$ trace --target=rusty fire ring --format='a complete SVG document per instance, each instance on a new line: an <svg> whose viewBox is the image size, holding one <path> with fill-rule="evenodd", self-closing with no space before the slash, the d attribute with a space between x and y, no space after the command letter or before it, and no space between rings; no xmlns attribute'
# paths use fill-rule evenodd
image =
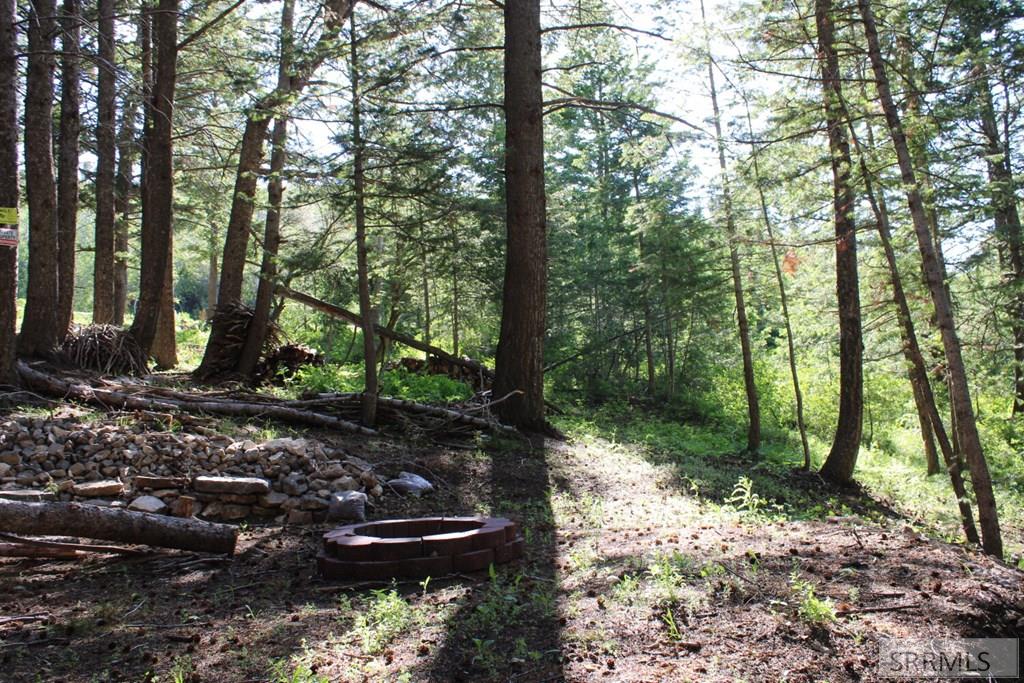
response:
<svg viewBox="0 0 1024 683"><path fill-rule="evenodd" d="M326 533L323 538L324 546L317 559L320 572L325 578L368 580L395 577L415 577L438 576L455 572L467 572L485 569L493 563L504 563L523 556L524 542L515 523L505 518L461 517L432 517L392 520L346 525Z"/></svg>

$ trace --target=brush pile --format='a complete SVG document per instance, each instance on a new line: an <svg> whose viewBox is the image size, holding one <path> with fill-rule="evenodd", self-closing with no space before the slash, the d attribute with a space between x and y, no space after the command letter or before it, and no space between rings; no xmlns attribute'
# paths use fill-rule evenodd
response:
<svg viewBox="0 0 1024 683"><path fill-rule="evenodd" d="M74 326L65 338L60 349L60 355L65 362L78 368L90 370L106 375L144 376L150 372L146 356L133 336L125 329L112 325L89 325L87 326Z"/></svg>

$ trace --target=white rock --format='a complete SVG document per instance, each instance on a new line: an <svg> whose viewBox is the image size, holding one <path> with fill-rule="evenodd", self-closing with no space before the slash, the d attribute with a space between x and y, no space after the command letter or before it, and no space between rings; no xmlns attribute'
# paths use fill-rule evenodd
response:
<svg viewBox="0 0 1024 683"><path fill-rule="evenodd" d="M136 511L158 514L162 514L168 511L168 507L160 498L149 495L145 495L136 498L129 504L128 509Z"/></svg>

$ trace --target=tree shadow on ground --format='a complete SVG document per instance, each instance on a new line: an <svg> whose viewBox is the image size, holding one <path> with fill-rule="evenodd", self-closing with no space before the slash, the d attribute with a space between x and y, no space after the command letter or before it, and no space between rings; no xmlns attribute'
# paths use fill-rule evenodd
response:
<svg viewBox="0 0 1024 683"><path fill-rule="evenodd" d="M490 450L490 472L486 503L489 515L509 517L518 523L526 541L525 559L505 565L492 566L485 580L473 587L446 620L444 641L431 660L414 679L442 683L509 680L522 681L563 681L561 646L561 624L559 604L558 552L552 506L548 452L543 448L528 450L500 446Z"/></svg>

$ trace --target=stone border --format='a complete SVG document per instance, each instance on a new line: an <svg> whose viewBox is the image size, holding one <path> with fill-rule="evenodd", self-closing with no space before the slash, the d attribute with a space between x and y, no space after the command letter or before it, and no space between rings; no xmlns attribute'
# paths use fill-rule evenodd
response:
<svg viewBox="0 0 1024 683"><path fill-rule="evenodd" d="M430 517L424 518L402 519L347 525L323 534L324 547L317 559L321 575L330 579L374 580L395 577L421 577L482 570L494 563L502 563L523 557L524 541L515 523L505 518L463 517Z"/></svg>

